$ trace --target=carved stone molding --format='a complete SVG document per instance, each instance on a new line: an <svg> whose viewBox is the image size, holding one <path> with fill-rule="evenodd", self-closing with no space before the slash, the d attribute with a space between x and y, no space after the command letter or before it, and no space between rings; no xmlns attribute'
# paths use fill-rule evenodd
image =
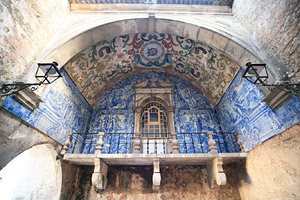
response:
<svg viewBox="0 0 300 200"><path fill-rule="evenodd" d="M282 103L286 100L291 97L292 93L293 92L282 90L284 89L277 88L273 88L270 93L268 93L262 101L266 103L271 109L275 109L276 108Z"/></svg>
<svg viewBox="0 0 300 200"><path fill-rule="evenodd" d="M152 79L150 87L147 85L149 85L149 81L148 80L142 81L144 80L140 80L134 87L136 94L136 100L134 109L135 111L135 117L134 132L141 132L140 127L140 121L142 109L146 102L151 101L158 101L162 103L165 107L168 113L168 124L169 132L173 132L175 131L174 122L174 116L173 111L174 113L175 106L172 105L172 90L175 86L168 80L164 81L162 80L158 80L156 81L160 84L157 85L155 81L153 76Z"/></svg>
<svg viewBox="0 0 300 200"><path fill-rule="evenodd" d="M134 110L136 113L141 113L143 109L143 107L135 107Z"/></svg>
<svg viewBox="0 0 300 200"><path fill-rule="evenodd" d="M168 112L173 112L175 110L175 106L167 106L166 108Z"/></svg>
<svg viewBox="0 0 300 200"><path fill-rule="evenodd" d="M40 102L43 102L43 100L36 94L28 88L26 88L18 92L13 94L13 98L15 99L22 104L22 105L31 110L38 107Z"/></svg>

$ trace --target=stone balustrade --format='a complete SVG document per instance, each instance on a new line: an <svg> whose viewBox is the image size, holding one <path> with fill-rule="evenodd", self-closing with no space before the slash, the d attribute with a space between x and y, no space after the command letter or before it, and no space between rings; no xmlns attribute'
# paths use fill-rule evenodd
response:
<svg viewBox="0 0 300 200"><path fill-rule="evenodd" d="M71 133L72 132L68 133L68 136L66 141L60 153L63 157L67 152L70 146L71 142L70 143L73 134Z"/></svg>

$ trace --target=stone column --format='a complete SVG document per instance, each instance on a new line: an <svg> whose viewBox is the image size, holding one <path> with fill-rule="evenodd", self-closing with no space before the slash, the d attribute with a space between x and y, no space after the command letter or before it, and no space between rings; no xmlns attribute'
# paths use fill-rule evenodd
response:
<svg viewBox="0 0 300 200"><path fill-rule="evenodd" d="M95 153L96 157L100 154L102 153L103 146L104 142L103 143L103 138L105 134L104 132L99 132L98 135L99 135L99 139L96 144L96 149Z"/></svg>
<svg viewBox="0 0 300 200"><path fill-rule="evenodd" d="M168 106L166 107L168 114L168 118L169 132L171 133L175 132L174 121L174 114L175 106Z"/></svg>
<svg viewBox="0 0 300 200"><path fill-rule="evenodd" d="M172 136L171 151L172 154L178 154L179 152L179 142L177 138L176 137L177 133L176 132L172 132L171 134Z"/></svg>
<svg viewBox="0 0 300 200"><path fill-rule="evenodd" d="M135 137L133 141L133 153L136 154L140 154L141 152L141 147L140 149L141 145L140 132L136 132L135 135Z"/></svg>
<svg viewBox="0 0 300 200"><path fill-rule="evenodd" d="M135 112L135 116L134 131L135 133L139 132L140 134L141 130L140 132L141 118L141 113L143 109L143 107L136 107L134 108Z"/></svg>
<svg viewBox="0 0 300 200"><path fill-rule="evenodd" d="M209 149L211 150L210 153L214 153L212 154L217 153L218 153L217 148L215 145L216 145L216 142L214 140L212 134L213 136L213 132L207 132L207 135L209 140L208 141Z"/></svg>
<svg viewBox="0 0 300 200"><path fill-rule="evenodd" d="M70 133L72 132L68 133L68 136L66 141L64 145L62 150L61 151L61 155L64 156L66 154L69 147L71 143L70 142L70 141L72 137L72 133Z"/></svg>

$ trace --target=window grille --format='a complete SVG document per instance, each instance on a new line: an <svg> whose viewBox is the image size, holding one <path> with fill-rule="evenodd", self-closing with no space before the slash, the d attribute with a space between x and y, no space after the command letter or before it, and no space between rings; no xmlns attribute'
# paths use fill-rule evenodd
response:
<svg viewBox="0 0 300 200"><path fill-rule="evenodd" d="M142 118L141 123L142 133L142 137L156 138L165 137L167 136L168 130L167 117L165 109L161 103L154 101L148 103L144 106L143 111L141 118Z"/></svg>

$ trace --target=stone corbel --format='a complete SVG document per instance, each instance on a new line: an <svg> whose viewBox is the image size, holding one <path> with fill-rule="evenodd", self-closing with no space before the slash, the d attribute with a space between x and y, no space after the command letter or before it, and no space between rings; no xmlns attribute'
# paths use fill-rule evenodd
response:
<svg viewBox="0 0 300 200"><path fill-rule="evenodd" d="M223 165L223 158L221 157L217 157L210 161L211 162L207 165L208 179L208 183L210 187L210 188L214 188L219 186L221 185L225 185L227 182L226 174L224 173L222 165Z"/></svg>
<svg viewBox="0 0 300 200"><path fill-rule="evenodd" d="M160 189L161 177L159 165L159 159L154 159L153 162L153 171L154 169L153 176L153 189L154 191L158 191Z"/></svg>
<svg viewBox="0 0 300 200"><path fill-rule="evenodd" d="M95 188L95 191L98 193L102 193L107 186L107 175L108 167L106 163L102 160L99 158L95 158L94 161L94 171L92 175L92 184Z"/></svg>
<svg viewBox="0 0 300 200"><path fill-rule="evenodd" d="M28 88L26 88L24 89L13 94L12 93L13 98L17 100L20 103L27 108L32 111L33 110L38 107L41 102L43 102L39 95L38 95L34 92Z"/></svg>

